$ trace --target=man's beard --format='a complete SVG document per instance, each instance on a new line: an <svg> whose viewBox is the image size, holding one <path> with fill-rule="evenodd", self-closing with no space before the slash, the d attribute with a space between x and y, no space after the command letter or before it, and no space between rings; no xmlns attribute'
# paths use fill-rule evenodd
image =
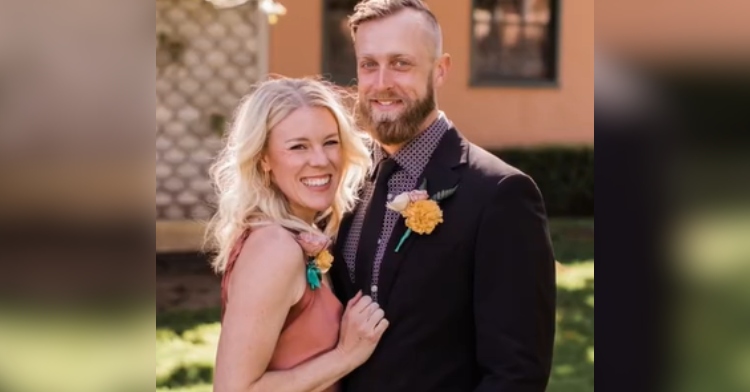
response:
<svg viewBox="0 0 750 392"><path fill-rule="evenodd" d="M402 113L393 119L383 119L379 121L373 118L373 113L369 98L359 101L356 106L357 108L356 112L359 125L369 132L379 143L386 145L397 145L405 143L411 140L415 137L422 131L421 126L426 118L436 107L432 82L431 77L428 82L427 93L424 98L411 103L400 97L392 93L388 93L374 97L374 98L386 100L391 99L400 99L406 107Z"/></svg>

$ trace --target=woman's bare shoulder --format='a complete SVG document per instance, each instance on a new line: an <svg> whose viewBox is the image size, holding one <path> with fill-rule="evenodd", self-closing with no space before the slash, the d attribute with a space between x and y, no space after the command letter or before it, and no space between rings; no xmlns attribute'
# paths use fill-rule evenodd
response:
<svg viewBox="0 0 750 392"><path fill-rule="evenodd" d="M304 275L304 262L302 250L296 241L292 233L278 225L269 225L254 230L245 239L229 280L230 297L237 298L258 298L258 293L263 293L265 298L274 298L290 306L298 301L302 294L304 286L301 281ZM300 286L298 291L289 289Z"/></svg>
<svg viewBox="0 0 750 392"><path fill-rule="evenodd" d="M242 248L238 256L238 266L243 264L250 265L261 263L264 270L279 270L298 269L302 263L299 261L303 258L303 253L301 248L296 241L292 233L281 226L276 224L270 224L253 230L243 243Z"/></svg>

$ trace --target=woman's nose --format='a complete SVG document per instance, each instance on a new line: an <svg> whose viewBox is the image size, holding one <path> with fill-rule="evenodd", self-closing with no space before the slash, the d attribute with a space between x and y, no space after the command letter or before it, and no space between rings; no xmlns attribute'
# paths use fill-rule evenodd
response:
<svg viewBox="0 0 750 392"><path fill-rule="evenodd" d="M328 158L325 152L322 147L312 149L310 157L310 166L325 166L328 162Z"/></svg>

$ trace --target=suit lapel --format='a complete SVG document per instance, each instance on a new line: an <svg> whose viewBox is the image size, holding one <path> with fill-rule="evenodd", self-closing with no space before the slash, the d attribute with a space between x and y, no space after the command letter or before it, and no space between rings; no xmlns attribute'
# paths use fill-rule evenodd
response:
<svg viewBox="0 0 750 392"><path fill-rule="evenodd" d="M343 249L350 230L354 214L352 211L343 215L336 240L333 246L333 254L335 262L332 264L330 272L332 280L334 284L334 291L337 297L345 304L352 295L352 283L349 276L348 267L343 255Z"/></svg>
<svg viewBox="0 0 750 392"><path fill-rule="evenodd" d="M458 184L460 176L456 168L466 162L468 149L466 142L455 129L451 129L446 132L435 150L422 175L418 182L419 185L426 178L428 195L432 195L439 191L452 188ZM420 239L420 235L412 232L409 237L403 244L398 253L394 251L401 238L407 230L404 218L400 217L394 228L383 256L378 282L378 301L385 310L388 303L390 294L399 269L408 256L415 259L419 256L415 254L410 254L410 250Z"/></svg>

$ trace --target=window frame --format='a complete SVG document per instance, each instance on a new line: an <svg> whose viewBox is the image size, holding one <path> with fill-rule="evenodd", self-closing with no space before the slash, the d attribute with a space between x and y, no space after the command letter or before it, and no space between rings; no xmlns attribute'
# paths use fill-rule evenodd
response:
<svg viewBox="0 0 750 392"><path fill-rule="evenodd" d="M560 88L560 80L561 18L562 0L550 0L550 17L548 33L550 36L550 43L552 44L550 65L552 68L552 77L548 79L516 77L500 77L496 76L492 77L484 75L477 75L474 69L474 60L476 56L476 43L474 35L475 23L473 14L475 7L475 0L468 1L470 22L469 29L468 82L469 87L478 88L507 87L546 88Z"/></svg>

